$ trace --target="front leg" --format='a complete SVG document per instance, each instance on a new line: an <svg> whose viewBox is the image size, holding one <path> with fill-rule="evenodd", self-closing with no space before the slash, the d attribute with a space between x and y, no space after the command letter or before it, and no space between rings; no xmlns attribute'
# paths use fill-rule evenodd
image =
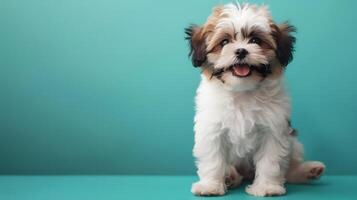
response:
<svg viewBox="0 0 357 200"><path fill-rule="evenodd" d="M191 192L196 195L224 195L226 191L225 181L225 177L228 167L226 160L226 150L222 144L223 140L223 131L220 129L218 124L216 125L202 126L199 123L195 125L195 143L193 152L197 160L196 163L198 170L197 172L200 180L192 185Z"/></svg>
<svg viewBox="0 0 357 200"><path fill-rule="evenodd" d="M262 144L258 151L254 156L254 160L256 167L255 179L252 185L247 186L246 191L248 193L255 196L269 196L282 195L286 193L286 190L284 186L285 180L285 175L288 165L290 142L288 138L282 135L278 136L279 139L270 134L266 134L263 139Z"/></svg>

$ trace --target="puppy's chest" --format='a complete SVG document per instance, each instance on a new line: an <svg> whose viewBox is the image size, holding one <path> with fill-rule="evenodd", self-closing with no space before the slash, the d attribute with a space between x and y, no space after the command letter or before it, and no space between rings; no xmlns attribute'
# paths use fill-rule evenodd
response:
<svg viewBox="0 0 357 200"><path fill-rule="evenodd" d="M256 149L260 142L264 134L269 131L268 125L269 121L266 111L270 109L268 104L264 105L253 100L249 101L244 99L240 101L232 101L231 105L227 107L226 113L223 118L222 125L226 131L229 141L236 152L239 156L243 156L248 153Z"/></svg>
<svg viewBox="0 0 357 200"><path fill-rule="evenodd" d="M254 131L255 132L260 130L264 126L268 124L270 120L269 117L270 107L272 107L269 102L263 103L257 102L256 100L249 98L251 99L235 99L230 102L222 115L222 121L223 127L243 136L250 133Z"/></svg>

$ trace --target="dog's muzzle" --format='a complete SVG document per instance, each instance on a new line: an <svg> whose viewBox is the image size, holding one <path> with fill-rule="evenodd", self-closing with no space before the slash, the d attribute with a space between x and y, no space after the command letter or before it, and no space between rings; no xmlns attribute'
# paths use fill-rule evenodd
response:
<svg viewBox="0 0 357 200"><path fill-rule="evenodd" d="M212 74L212 76L214 76L220 78L224 72L230 70L234 76L236 76L242 78L249 77L252 73L252 71L256 71L257 72L264 78L271 74L272 72L270 64L262 64L258 66L245 64L234 64L227 68L223 68L214 70Z"/></svg>

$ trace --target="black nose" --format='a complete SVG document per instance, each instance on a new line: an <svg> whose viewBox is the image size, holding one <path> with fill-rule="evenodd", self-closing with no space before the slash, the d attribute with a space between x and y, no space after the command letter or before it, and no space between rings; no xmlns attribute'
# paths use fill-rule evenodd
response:
<svg viewBox="0 0 357 200"><path fill-rule="evenodd" d="M248 51L247 50L243 48L238 48L240 49L237 49L235 53L236 53L236 56L240 59L246 58L245 57L248 53Z"/></svg>

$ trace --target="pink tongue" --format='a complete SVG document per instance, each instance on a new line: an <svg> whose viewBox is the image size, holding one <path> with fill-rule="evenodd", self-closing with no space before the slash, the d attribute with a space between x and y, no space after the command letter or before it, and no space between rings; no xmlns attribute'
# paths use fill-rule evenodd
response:
<svg viewBox="0 0 357 200"><path fill-rule="evenodd" d="M235 66L234 69L234 73L237 75L242 76L246 76L250 73L250 69L248 65L242 65L238 66Z"/></svg>

